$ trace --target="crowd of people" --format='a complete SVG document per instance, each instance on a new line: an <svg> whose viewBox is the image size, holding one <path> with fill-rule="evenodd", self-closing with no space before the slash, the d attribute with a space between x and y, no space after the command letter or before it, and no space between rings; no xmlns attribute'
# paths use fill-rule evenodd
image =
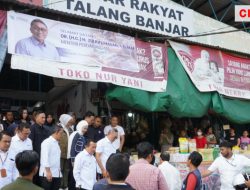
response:
<svg viewBox="0 0 250 190"><path fill-rule="evenodd" d="M167 119L166 123L162 128L159 140L159 142L162 151L165 151L169 149L169 147L179 147L179 143L178 139L180 138L195 139L197 149L212 148L214 148L216 144L220 144L220 142L226 141L230 142L235 146L241 148L242 150L246 150L250 144L249 132L246 130L243 131L241 136L237 134L235 129L233 126L229 126L229 130L224 131L224 129L222 134L215 134L214 129L210 123L207 123L203 120L195 126L193 126L193 124L191 120L190 120L188 124L184 123L180 128L176 127L174 122L169 119Z"/></svg>
<svg viewBox="0 0 250 190"><path fill-rule="evenodd" d="M230 139L220 144L221 156L217 158L207 170L201 173L198 168L202 161L202 155L195 151L190 154L187 161L187 165L190 171L185 180L182 181L180 173L177 168L170 164L170 154L164 150L160 155L160 161L158 167L154 163L155 159L154 148L148 141L140 142L137 146L138 161L132 162L131 157L128 153L124 153L123 148L125 140L125 133L123 128L118 125L118 117L114 115L110 118L110 125L102 128L102 118L89 111L85 115L83 119L77 122L74 113L64 114L60 115L58 123L54 123L53 114L45 114L44 110L37 109L33 111L32 118L29 119L27 109L22 109L19 120L14 121L12 112L6 112L5 119L2 123L2 130L0 133L0 189L7 190L37 190L41 189L50 190L68 189L89 190L117 190L121 189L128 190L202 190L202 178L210 175L217 170L221 178L221 190L231 190L235 189L234 180L235 176L241 172L243 168L250 165L250 160L244 156L233 154L232 149L233 145L230 141L235 135L231 129L230 134ZM209 128L207 137L203 137L201 129L197 130L198 139L205 138L211 139L212 144L217 144L216 140L213 136L212 130ZM236 141L247 143L248 134L245 131L243 137ZM246 180L244 183L245 187L250 187L250 181ZM187 135L184 130L179 132L183 137ZM161 142L168 142L161 138ZM169 130L165 130L164 133L169 133Z"/></svg>

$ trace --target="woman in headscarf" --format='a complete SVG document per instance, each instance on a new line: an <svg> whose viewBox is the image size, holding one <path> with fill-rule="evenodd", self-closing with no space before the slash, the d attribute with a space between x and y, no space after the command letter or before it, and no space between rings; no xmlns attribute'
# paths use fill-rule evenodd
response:
<svg viewBox="0 0 250 190"><path fill-rule="evenodd" d="M68 151L68 145L69 137L72 132L71 127L73 123L73 119L70 115L66 114L62 114L59 119L59 121L61 125L63 128L63 133L61 138L59 142L60 147L61 151L61 167L63 178L62 176L61 187L62 189L66 189L68 186L68 177L70 169L70 155Z"/></svg>
<svg viewBox="0 0 250 190"><path fill-rule="evenodd" d="M79 122L76 127L76 131L74 132L70 135L69 145L70 149L70 154L72 165L74 162L74 160L78 153L82 151L85 147L87 140L86 136L85 135L87 131L88 127L88 123L84 120L83 120Z"/></svg>
<svg viewBox="0 0 250 190"><path fill-rule="evenodd" d="M71 170L69 176L69 190L75 190L75 181L73 175L73 170L74 160L77 154L83 150L85 146L86 142L86 137L84 136L86 133L88 128L88 124L87 121L83 120L82 120L77 124L76 129L76 131L71 134L69 139L68 148L70 155L71 161L71 165L70 163Z"/></svg>

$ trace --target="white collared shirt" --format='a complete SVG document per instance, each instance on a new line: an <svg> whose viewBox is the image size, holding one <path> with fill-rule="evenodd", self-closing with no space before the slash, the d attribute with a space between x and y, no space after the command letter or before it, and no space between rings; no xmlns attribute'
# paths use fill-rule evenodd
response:
<svg viewBox="0 0 250 190"><path fill-rule="evenodd" d="M160 169L168 185L169 190L180 190L181 188L182 182L180 172L173 166L169 163L170 162L165 161L161 164L160 164L158 168Z"/></svg>
<svg viewBox="0 0 250 190"><path fill-rule="evenodd" d="M32 142L31 139L28 138L24 140L24 141L20 139L20 138L17 133L13 138L12 136L11 144L9 149L9 153L10 151L14 157L19 153L25 150L33 150Z"/></svg>
<svg viewBox="0 0 250 190"><path fill-rule="evenodd" d="M97 165L96 160L94 156L89 154L86 150L84 150L78 154L75 159L74 167L73 172L76 183L76 187L80 187L81 185L81 188L89 190L92 190L95 182L96 182L96 173Z"/></svg>
<svg viewBox="0 0 250 190"><path fill-rule="evenodd" d="M115 127L114 128L117 129L118 133L118 137L113 143L113 144L117 150L118 149L120 148L121 136L124 136L125 134L124 129L120 126L118 125ZM110 125L109 125L105 127L104 130L104 134L107 135L108 133L113 127Z"/></svg>
<svg viewBox="0 0 250 190"><path fill-rule="evenodd" d="M58 141L54 138L51 135L50 137L44 140L41 145L41 152L40 165L39 176L43 176L46 177L46 172L45 168L49 167L52 174L52 177L56 178L61 177L62 177L60 166L60 160L61 152Z"/></svg>
<svg viewBox="0 0 250 190"><path fill-rule="evenodd" d="M209 171L213 172L217 170L219 171L221 182L221 190L234 190L233 183L233 181L236 175L241 173L244 168L250 166L250 159L242 155L234 154L233 155L230 159L226 159L225 157L221 156L215 159L215 160L212 164L208 169Z"/></svg>
<svg viewBox="0 0 250 190"><path fill-rule="evenodd" d="M16 173L14 157L7 151L8 152L4 152L0 150L0 157L1 155L0 164L0 170L5 168L7 175L6 177L2 177L0 174L0 189L4 186L14 181L16 176L19 175Z"/></svg>
<svg viewBox="0 0 250 190"><path fill-rule="evenodd" d="M101 161L104 168L106 168L106 163L108 159L111 154L116 153L116 149L113 143L106 137L102 139L97 142L96 153L101 153ZM98 173L102 173L100 168L98 165L97 170Z"/></svg>

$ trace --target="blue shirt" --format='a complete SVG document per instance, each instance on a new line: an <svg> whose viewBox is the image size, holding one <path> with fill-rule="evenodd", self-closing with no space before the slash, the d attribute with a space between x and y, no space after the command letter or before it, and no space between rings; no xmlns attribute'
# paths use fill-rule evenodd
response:
<svg viewBox="0 0 250 190"><path fill-rule="evenodd" d="M107 180L108 179L104 178L100 180L95 183L93 187L93 190L103 190L108 184Z"/></svg>
<svg viewBox="0 0 250 190"><path fill-rule="evenodd" d="M72 143L70 153L71 161L74 162L74 160L78 153L79 153L84 150L87 140L86 138L78 133L74 136Z"/></svg>
<svg viewBox="0 0 250 190"><path fill-rule="evenodd" d="M60 59L59 54L55 46L50 43L46 41L43 43L40 42L32 36L31 37L23 39L17 42L15 49L15 53L18 54L22 54L30 56L42 58L49 59L57 61L61 60Z"/></svg>

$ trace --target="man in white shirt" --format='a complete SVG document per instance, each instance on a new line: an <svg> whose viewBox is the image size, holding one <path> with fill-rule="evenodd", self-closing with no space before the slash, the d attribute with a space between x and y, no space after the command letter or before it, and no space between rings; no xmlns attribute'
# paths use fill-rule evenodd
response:
<svg viewBox="0 0 250 190"><path fill-rule="evenodd" d="M93 156L95 152L96 148L96 143L92 140L88 140L86 146L86 148L76 156L74 166L73 172L76 183L76 188L84 189L88 190L92 190L95 182L96 182L96 172L97 166L95 157Z"/></svg>
<svg viewBox="0 0 250 190"><path fill-rule="evenodd" d="M169 163L170 157L169 153L165 152L160 154L160 164L158 168L160 169L168 185L169 190L180 190L181 188L182 183L181 178L180 172L173 166Z"/></svg>
<svg viewBox="0 0 250 190"><path fill-rule="evenodd" d="M10 144L11 142L11 138L7 132L3 131L1 132L0 133L0 189L4 186L14 181L16 176L19 175L15 172L18 170L15 170L15 163L14 158L10 152L9 151Z"/></svg>
<svg viewBox="0 0 250 190"><path fill-rule="evenodd" d="M30 125L27 123L20 123L17 128L17 132L15 136L11 139L11 143L9 151L13 154L14 158L19 152L21 152L25 150L33 150L32 143L31 139L28 138L31 131L30 129Z"/></svg>
<svg viewBox="0 0 250 190"><path fill-rule="evenodd" d="M41 179L41 186L46 190L59 190L61 181L60 178L62 177L60 165L60 161L61 151L58 143L62 135L63 131L63 130L62 126L58 125L56 125L54 129L54 133L48 138L43 141L41 145L41 153L40 166L39 175Z"/></svg>
<svg viewBox="0 0 250 190"><path fill-rule="evenodd" d="M104 129L104 134L107 135L110 130L114 128L115 129L117 129L118 133L118 137L114 142L114 144L115 148L121 152L125 141L125 134L124 129L120 126L118 124L118 117L113 115L111 118L110 123L111 121L111 125L106 126Z"/></svg>
<svg viewBox="0 0 250 190"><path fill-rule="evenodd" d="M208 169L202 173L202 177L205 177L211 175L214 171L218 170L219 174L220 174L221 184L221 190L234 190L233 183L233 181L236 175L241 173L244 168L250 166L250 159L242 155L234 154L233 155L232 149L233 145L229 142L225 141L220 144L220 146L221 156L216 159Z"/></svg>
<svg viewBox="0 0 250 190"><path fill-rule="evenodd" d="M98 164L97 173L99 174L100 178L105 177L107 176L106 169L106 163L108 159L111 154L116 153L116 149L114 145L114 141L116 140L118 136L118 132L115 128L110 130L109 131L106 137L97 142L96 155L96 160Z"/></svg>

